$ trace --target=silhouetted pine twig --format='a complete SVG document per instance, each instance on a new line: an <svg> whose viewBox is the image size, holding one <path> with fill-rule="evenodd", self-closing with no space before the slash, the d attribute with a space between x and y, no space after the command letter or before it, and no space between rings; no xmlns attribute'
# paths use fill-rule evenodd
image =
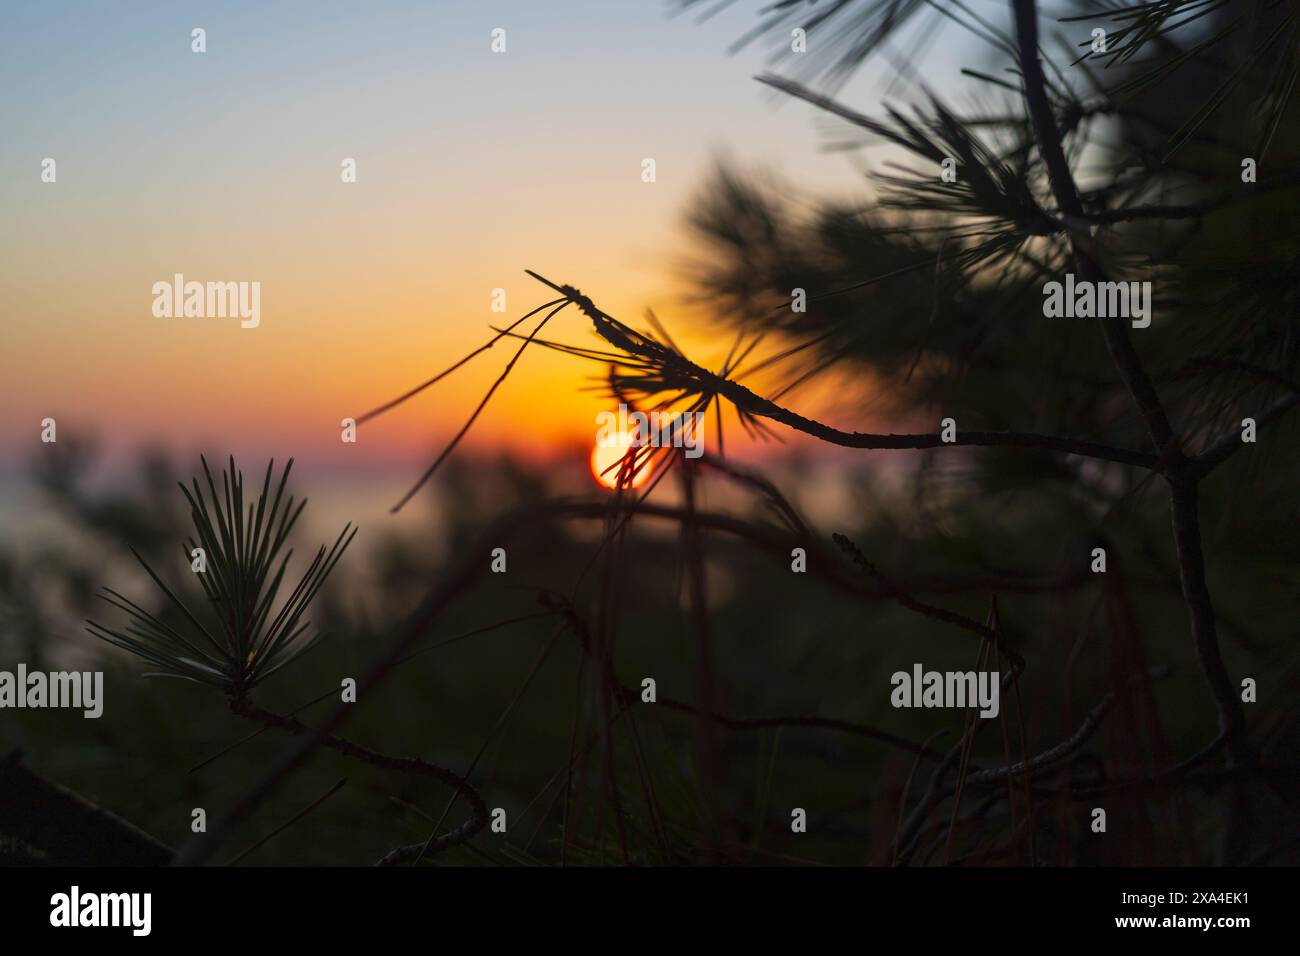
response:
<svg viewBox="0 0 1300 956"><path fill-rule="evenodd" d="M288 461L272 494L273 462L269 464L257 501L245 503L243 477L232 459L222 474L221 496L206 460L201 460L207 493L195 477L191 488L180 486L190 505L195 534L184 551L185 561L204 562L192 568L209 602L206 610L193 609L136 553L138 561L185 622L179 630L113 590L105 588L105 601L128 614L128 624L115 629L88 620L87 629L98 638L128 651L160 669L158 674L185 678L217 687L226 694L232 712L267 727L300 736L310 730L295 717L278 714L256 704L249 695L258 684L300 656L316 638L302 639L311 624L302 618L357 532L347 525L331 549L321 547L297 585L274 611L292 551L284 546L306 503L284 494L293 463ZM321 744L378 769L430 777L466 794L472 810L469 819L428 847L432 853L464 842L486 825L488 813L483 800L465 778L448 769L417 758L395 758L330 733L324 733Z"/></svg>

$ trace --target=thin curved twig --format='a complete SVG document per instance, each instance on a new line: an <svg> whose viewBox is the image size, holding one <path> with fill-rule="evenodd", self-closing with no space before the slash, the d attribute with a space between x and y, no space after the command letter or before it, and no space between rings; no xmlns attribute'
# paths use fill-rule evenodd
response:
<svg viewBox="0 0 1300 956"><path fill-rule="evenodd" d="M415 758L398 758L368 748L334 734L326 733L321 740L321 744L344 755L381 769L430 777L446 784L465 796L471 807L471 816L452 831L430 840L426 848L426 855L437 853L466 842L485 827L488 819L487 806L480 794L466 779L446 768ZM309 732L310 728L295 718L269 711L245 697L231 701L232 712L268 727L299 735Z"/></svg>
<svg viewBox="0 0 1300 956"><path fill-rule="evenodd" d="M941 756L926 744L921 744L871 726L840 719L800 715L784 715L757 717L737 717L698 707L676 699L660 695L656 702L664 707L733 730L741 731L780 727L801 727L831 730L873 739L909 752L922 759L939 760ZM543 590L539 596L539 603L561 615L568 623L584 653L602 665L606 680L624 705L639 700L639 693L619 680L614 672L612 661L607 658L598 661L592 647L589 626L568 598L558 592Z"/></svg>

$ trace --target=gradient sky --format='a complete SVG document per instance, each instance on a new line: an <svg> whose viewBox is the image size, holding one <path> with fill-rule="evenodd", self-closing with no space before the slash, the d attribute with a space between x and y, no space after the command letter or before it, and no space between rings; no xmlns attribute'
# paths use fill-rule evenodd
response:
<svg viewBox="0 0 1300 956"><path fill-rule="evenodd" d="M778 103L752 76L768 65L761 49L727 57L726 47L754 23L753 3L699 25L657 1L427 2L6 3L0 43L0 263L4 369L0 467L12 468L36 447L41 418L56 417L61 433L94 433L110 450L155 445L301 457L339 465L413 460L456 430L513 351L504 342L456 376L363 429L358 447L340 445L338 421L397 395L487 339L489 324L513 319L549 298L522 270L578 285L608 311L637 326L649 305L698 361L716 363L730 343L683 334L671 266L682 253L686 207L719 155L775 171L814 195L866 193L861 171L843 155L823 152L825 128L803 104ZM566 440L590 442L603 400L580 389L598 366L531 349L476 427L474 443L537 450ZM151 286L179 272L193 280L261 281L261 327L241 330L237 320L153 317ZM968 39L946 29L935 60L945 72L924 78L941 89L955 78ZM877 112L887 69L858 77L843 96L857 108ZM550 333L578 345L597 341L576 312L565 312ZM57 160L58 184L40 182L40 163L47 155ZM358 183L339 182L343 157L358 161ZM207 30L208 53L190 52L190 30ZM508 290L505 316L488 308L495 287ZM507 30L507 53L489 50L493 27ZM658 182L642 183L639 163L656 159Z"/></svg>

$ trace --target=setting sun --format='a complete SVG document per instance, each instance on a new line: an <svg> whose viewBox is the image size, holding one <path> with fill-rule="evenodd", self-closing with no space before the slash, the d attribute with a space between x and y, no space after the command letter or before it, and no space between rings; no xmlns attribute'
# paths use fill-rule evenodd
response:
<svg viewBox="0 0 1300 956"><path fill-rule="evenodd" d="M610 440L597 442L591 453L590 464L593 475L602 486L611 489L617 488L621 471L625 466L619 464L632 446L632 434L625 431L619 433ZM639 456L636 462L637 470L629 482L625 482L625 487L638 488L645 484L652 470L647 453L652 450L647 448L647 452Z"/></svg>

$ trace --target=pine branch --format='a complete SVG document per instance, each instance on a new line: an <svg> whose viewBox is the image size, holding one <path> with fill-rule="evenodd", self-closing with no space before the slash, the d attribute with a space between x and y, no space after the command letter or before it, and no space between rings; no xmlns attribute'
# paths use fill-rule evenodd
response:
<svg viewBox="0 0 1300 956"><path fill-rule="evenodd" d="M758 395L740 383L710 371L628 327L596 307L592 300L574 287L557 285L531 271L534 277L564 294L590 318L598 334L633 357L654 365L657 385L661 390L724 397L742 414L769 419L831 444L858 449L919 449L957 447L1011 447L1051 451L1148 468L1160 468L1162 464L1156 455L1078 439L1016 431L957 431L952 441L945 441L940 433L904 434L876 434L844 431L806 417Z"/></svg>
<svg viewBox="0 0 1300 956"><path fill-rule="evenodd" d="M1168 459L1164 472L1169 484L1174 535L1185 602L1188 608L1195 647L1203 673L1216 702L1220 725L1233 765L1242 766L1254 762L1247 739L1244 711L1224 664L1218 642L1213 604L1205 576L1199 521L1196 465L1184 458L1160 399L1136 352L1120 317L1101 320L1105 341L1122 379L1129 389L1157 450ZM1079 218L1083 210L1048 100L1038 50L1037 10L1034 0L1012 0L1026 100L1041 155L1047 167L1052 189L1063 215ZM1079 271L1088 282L1105 281L1091 236L1076 230L1069 235ZM1239 833L1228 853L1236 859L1241 853ZM1236 821L1230 821L1229 831L1238 831Z"/></svg>

